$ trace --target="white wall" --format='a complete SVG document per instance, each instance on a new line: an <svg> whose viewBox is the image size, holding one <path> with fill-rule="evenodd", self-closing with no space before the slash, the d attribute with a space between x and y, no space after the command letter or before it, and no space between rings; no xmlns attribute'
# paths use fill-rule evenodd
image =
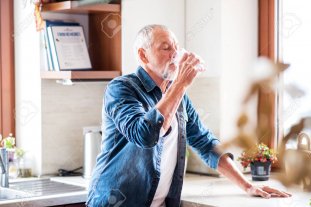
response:
<svg viewBox="0 0 311 207"><path fill-rule="evenodd" d="M199 54L207 61L207 72L201 76L189 91L189 94L204 120L207 127L209 128L223 141L231 139L236 134L236 123L237 117L241 111L241 103L245 93L244 89L248 87L249 83L248 75L252 69L253 64L257 57L257 49L258 39L257 35L258 19L258 5L257 0L186 0L186 34L192 34L186 37L186 48ZM212 173L195 155L191 155L188 169L191 171L198 171L204 173ZM233 148L229 149L237 158L241 150ZM206 103L201 103L204 98ZM219 95L212 95L215 93Z"/></svg>
<svg viewBox="0 0 311 207"><path fill-rule="evenodd" d="M221 17L222 13L221 8L221 1L217 0L186 0L186 12L185 39L185 43L187 50L194 52L198 54L205 60L206 64L206 71L199 76L201 77L219 77L221 68L221 55L220 57L221 49Z"/></svg>
<svg viewBox="0 0 311 207"><path fill-rule="evenodd" d="M24 4L22 0L14 1L14 21L15 67L15 82L16 104L16 130L17 146L26 150L27 159L28 158L32 160L33 170L35 174L41 174L41 166L42 162L41 157L42 150L41 129L41 87L39 54L39 33L36 32L33 14L33 8L32 4Z"/></svg>
<svg viewBox="0 0 311 207"><path fill-rule="evenodd" d="M222 0L222 21L221 34L222 42L221 46L222 66L220 92L221 90L220 101L221 114L220 133L220 138L223 140L227 140L233 138L237 132L236 120L243 109L241 104L247 92L245 89L249 89L250 83L250 75L258 55L258 5L257 0ZM255 120L257 115L256 110L256 105L252 104L249 104L247 110L250 119ZM229 149L234 155L236 159L239 156L242 150L236 147L232 147ZM241 165L236 161L237 166L241 169L243 169Z"/></svg>
<svg viewBox="0 0 311 207"><path fill-rule="evenodd" d="M137 32L144 26L150 24L163 24L169 27L176 35L180 45L184 47L185 21L185 7L183 0L169 0L171 1L163 0L122 0L122 57L122 73L125 74L131 73L136 71L137 65L133 52L132 48Z"/></svg>
<svg viewBox="0 0 311 207"><path fill-rule="evenodd" d="M227 139L235 134L236 130L236 120L241 110L241 102L245 95L245 88L248 88L250 75L258 55L258 5L257 0L222 0L222 20L221 35L222 39L221 50L222 61L221 62L222 66L221 81L221 121L221 134L222 139Z"/></svg>

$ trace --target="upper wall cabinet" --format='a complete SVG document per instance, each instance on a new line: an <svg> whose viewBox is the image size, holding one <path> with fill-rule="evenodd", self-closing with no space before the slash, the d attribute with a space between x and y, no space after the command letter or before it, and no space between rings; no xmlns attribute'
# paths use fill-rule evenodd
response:
<svg viewBox="0 0 311 207"><path fill-rule="evenodd" d="M121 2L111 3L97 3L84 5L77 1L64 1L54 3L44 4L42 9L43 17L47 19L45 16L50 16L47 14L66 14L69 18L75 14L81 14L86 16L87 22L87 27L84 27L84 32L88 40L87 44L92 66L92 70L80 71L46 71L42 70L41 75L41 79L71 79L88 80L93 79L104 80L108 80L121 75Z"/></svg>

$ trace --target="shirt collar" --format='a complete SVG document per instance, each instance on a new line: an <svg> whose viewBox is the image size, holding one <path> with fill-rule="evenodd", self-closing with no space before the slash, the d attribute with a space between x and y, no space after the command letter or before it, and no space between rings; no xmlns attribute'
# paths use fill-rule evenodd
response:
<svg viewBox="0 0 311 207"><path fill-rule="evenodd" d="M145 69L140 66L138 67L136 72L137 76L142 83L147 92L150 92L151 91L157 86L155 82L154 81L145 70Z"/></svg>

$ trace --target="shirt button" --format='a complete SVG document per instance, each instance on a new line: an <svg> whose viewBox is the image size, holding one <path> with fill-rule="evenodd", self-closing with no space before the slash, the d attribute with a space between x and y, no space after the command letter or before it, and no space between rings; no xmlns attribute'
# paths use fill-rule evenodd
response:
<svg viewBox="0 0 311 207"><path fill-rule="evenodd" d="M163 121L158 121L159 124L163 123L161 122Z"/></svg>
<svg viewBox="0 0 311 207"><path fill-rule="evenodd" d="M184 159L184 156L181 156L181 159Z"/></svg>
<svg viewBox="0 0 311 207"><path fill-rule="evenodd" d="M184 177L180 175L179 178L182 179Z"/></svg>

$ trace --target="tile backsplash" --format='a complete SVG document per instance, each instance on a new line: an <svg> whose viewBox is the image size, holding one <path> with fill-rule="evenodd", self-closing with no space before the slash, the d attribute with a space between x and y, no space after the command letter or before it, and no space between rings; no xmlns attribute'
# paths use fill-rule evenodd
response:
<svg viewBox="0 0 311 207"><path fill-rule="evenodd" d="M104 91L108 82L77 82L72 86L66 86L58 84L51 80L44 80L42 83L42 152L42 175L56 173L59 168L72 170L83 165L83 127L88 126L97 126L101 125L101 114Z"/></svg>

